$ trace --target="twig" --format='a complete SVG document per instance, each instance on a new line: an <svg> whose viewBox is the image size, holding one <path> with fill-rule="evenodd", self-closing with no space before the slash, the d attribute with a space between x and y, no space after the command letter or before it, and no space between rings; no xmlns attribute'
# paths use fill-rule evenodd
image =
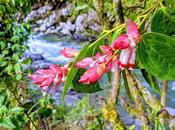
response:
<svg viewBox="0 0 175 130"><path fill-rule="evenodd" d="M167 89L167 85L168 81L167 80L163 80L162 82L162 86L161 99L161 104L164 108L166 105L166 101Z"/></svg>
<svg viewBox="0 0 175 130"><path fill-rule="evenodd" d="M123 23L124 23L124 17L123 8L121 0L114 0L114 1L116 4L116 9L118 17L118 21L119 25Z"/></svg>

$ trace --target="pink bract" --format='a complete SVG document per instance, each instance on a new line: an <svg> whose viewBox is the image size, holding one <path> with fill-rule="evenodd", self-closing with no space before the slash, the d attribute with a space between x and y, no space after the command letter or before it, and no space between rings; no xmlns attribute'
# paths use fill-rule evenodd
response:
<svg viewBox="0 0 175 130"><path fill-rule="evenodd" d="M79 81L81 83L85 84L89 84L97 82L103 75L105 71L106 68L105 64L100 64L98 65L97 65L87 70L81 77Z"/></svg>
<svg viewBox="0 0 175 130"><path fill-rule="evenodd" d="M60 52L64 57L69 58L73 58L77 55L77 51L73 48L65 48L60 51Z"/></svg>
<svg viewBox="0 0 175 130"><path fill-rule="evenodd" d="M140 39L140 33L137 26L135 22L129 19L126 21L126 26L127 34L129 38L130 39L134 39L132 40L136 43L134 44L138 44L138 43Z"/></svg>
<svg viewBox="0 0 175 130"><path fill-rule="evenodd" d="M109 56L111 56L113 53L113 51L111 47L106 45L101 45L100 48L103 52L105 54Z"/></svg>
<svg viewBox="0 0 175 130"><path fill-rule="evenodd" d="M130 45L129 38L128 40L128 35L124 34L121 35L113 42L111 46L114 50L117 49L121 50L124 49L128 48Z"/></svg>
<svg viewBox="0 0 175 130"><path fill-rule="evenodd" d="M59 85L59 84L63 82L63 78L64 79L66 75L68 70L67 66L59 67L61 66L56 65L52 64L54 65L50 65L49 69L41 69L36 71L33 75L29 75L29 76L33 81L34 83L39 85L42 90L44 91L50 86L53 84L55 87Z"/></svg>
<svg viewBox="0 0 175 130"><path fill-rule="evenodd" d="M90 66L90 65L94 60L94 59L90 57L86 57L88 58L85 58L75 64L76 67L79 68L85 68Z"/></svg>

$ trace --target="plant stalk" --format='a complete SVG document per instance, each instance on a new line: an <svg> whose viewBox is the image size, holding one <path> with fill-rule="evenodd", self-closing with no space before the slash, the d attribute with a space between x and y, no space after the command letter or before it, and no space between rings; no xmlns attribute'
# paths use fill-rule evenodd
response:
<svg viewBox="0 0 175 130"><path fill-rule="evenodd" d="M161 104L164 108L166 105L166 101L167 91L167 87L168 81L167 80L163 80L162 82L162 86L161 99Z"/></svg>

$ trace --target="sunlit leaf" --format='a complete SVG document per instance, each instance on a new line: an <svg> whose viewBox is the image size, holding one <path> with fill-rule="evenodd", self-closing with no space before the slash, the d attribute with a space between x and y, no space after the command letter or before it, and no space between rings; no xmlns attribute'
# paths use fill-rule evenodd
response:
<svg viewBox="0 0 175 130"><path fill-rule="evenodd" d="M139 59L144 69L145 69L151 74L162 79L167 80L171 80L175 79L175 40L172 38L162 34L158 33L148 33L143 35L138 48L138 53Z"/></svg>

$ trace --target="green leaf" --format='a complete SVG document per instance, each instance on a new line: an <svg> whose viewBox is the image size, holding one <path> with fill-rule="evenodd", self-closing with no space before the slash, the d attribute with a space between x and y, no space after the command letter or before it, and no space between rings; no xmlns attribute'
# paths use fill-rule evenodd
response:
<svg viewBox="0 0 175 130"><path fill-rule="evenodd" d="M10 41L15 43L20 41L20 37L16 35L15 35L10 39L12 40Z"/></svg>
<svg viewBox="0 0 175 130"><path fill-rule="evenodd" d="M141 70L142 74L144 78L153 90L159 94L160 94L160 89L158 85L158 83L155 77L147 72L146 70L142 69Z"/></svg>
<svg viewBox="0 0 175 130"><path fill-rule="evenodd" d="M159 33L148 33L143 35L138 47L138 56L141 63L144 69L156 77L158 77L161 79L167 80L171 80L175 79L175 40L170 37L167 36Z"/></svg>
<svg viewBox="0 0 175 130"><path fill-rule="evenodd" d="M8 108L4 105L1 105L0 108L0 115L5 114L9 113L8 112Z"/></svg>
<svg viewBox="0 0 175 130"><path fill-rule="evenodd" d="M129 128L129 130L135 130L136 125L135 127L135 125L131 125Z"/></svg>
<svg viewBox="0 0 175 130"><path fill-rule="evenodd" d="M40 115L42 117L46 117L46 118L50 116L52 113L52 109L48 108L46 108L42 107L37 110L38 115Z"/></svg>
<svg viewBox="0 0 175 130"><path fill-rule="evenodd" d="M12 122L10 118L11 117L3 117L5 118L1 118L0 121L0 127L9 128L10 129L15 128L15 126Z"/></svg>
<svg viewBox="0 0 175 130"><path fill-rule="evenodd" d="M11 109L10 108L10 112L14 114L21 114L19 113L23 112L24 109L21 107L15 107Z"/></svg>
<svg viewBox="0 0 175 130"><path fill-rule="evenodd" d="M89 7L87 6L89 5L85 4L84 5L76 7L75 10L76 11L84 10L85 9Z"/></svg>
<svg viewBox="0 0 175 130"><path fill-rule="evenodd" d="M20 63L18 63L14 65L16 75L17 74L21 74L22 72L22 68Z"/></svg>
<svg viewBox="0 0 175 130"><path fill-rule="evenodd" d="M0 41L0 49L5 49L6 45L6 43L2 41Z"/></svg>
<svg viewBox="0 0 175 130"><path fill-rule="evenodd" d="M21 80L23 76L22 74L17 74L16 79L17 80Z"/></svg>
<svg viewBox="0 0 175 130"><path fill-rule="evenodd" d="M165 0L166 6L171 8L175 8L175 1L173 0Z"/></svg>
<svg viewBox="0 0 175 130"><path fill-rule="evenodd" d="M8 61L2 60L0 58L0 67L3 67L7 65L8 63Z"/></svg>
<svg viewBox="0 0 175 130"><path fill-rule="evenodd" d="M155 14L152 20L151 25L151 31L153 32L157 32L165 34L170 36L175 34L175 10L167 8L160 8Z"/></svg>
<svg viewBox="0 0 175 130"><path fill-rule="evenodd" d="M100 87L98 82L93 84L88 84L90 85L78 83L79 78L80 80L81 75L83 75L86 70L82 69L79 69L76 75L73 80L72 85L73 83L73 87L77 92L88 93L94 93L102 90Z"/></svg>
<svg viewBox="0 0 175 130"><path fill-rule="evenodd" d="M123 28L119 29L118 29L115 31L114 32L112 35L112 37L109 43L112 44L113 41L118 37L121 32Z"/></svg>
<svg viewBox="0 0 175 130"><path fill-rule="evenodd" d="M5 68L5 72L7 72L7 74L12 75L13 73L13 71L14 69L12 64L7 64L9 65Z"/></svg>
<svg viewBox="0 0 175 130"><path fill-rule="evenodd" d="M1 90L0 93L0 108L3 104L4 106L6 102L7 103L8 102L7 98L8 100L8 96L6 91L5 90Z"/></svg>
<svg viewBox="0 0 175 130"><path fill-rule="evenodd" d="M11 0L11 1L14 7L16 5L15 2L15 0Z"/></svg>

